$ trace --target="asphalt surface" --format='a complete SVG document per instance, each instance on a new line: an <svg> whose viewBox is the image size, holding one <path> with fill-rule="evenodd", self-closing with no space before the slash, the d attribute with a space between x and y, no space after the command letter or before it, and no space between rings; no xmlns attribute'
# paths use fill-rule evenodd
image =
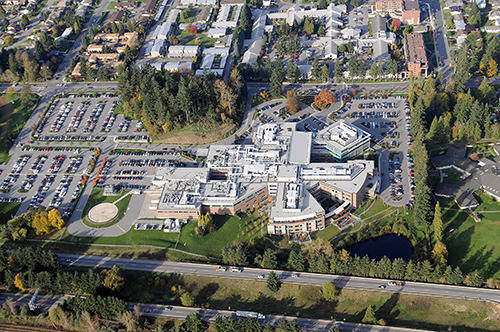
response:
<svg viewBox="0 0 500 332"><path fill-rule="evenodd" d="M275 315L266 315L265 319L260 319L259 322L264 325L269 323L273 326L277 327L280 320L285 319L289 321L295 321L298 325L307 330L316 331L329 331L329 329L336 325L340 327L341 331L361 331L359 332L372 331L403 332L418 331L425 331L421 330L394 327L370 325L344 322L343 321L325 320L300 318L296 317ZM227 316L237 318L236 312L232 311L194 308L164 305L143 304L129 303L129 310L133 310L134 305L138 305L140 309L141 314L146 316L179 319L184 319L190 314L199 313L203 320L210 321L215 321L217 316Z"/></svg>
<svg viewBox="0 0 500 332"><path fill-rule="evenodd" d="M320 331L327 331L335 325L339 326L342 331L377 331L400 332L425 331L421 330L393 327L351 323L340 321L309 319L288 316L272 315L268 315L263 319L258 320L262 324L270 324L277 327L279 320L284 319L291 321L295 321L298 325L307 330ZM134 307L138 307L141 315L152 317L156 317L177 319L181 320L194 313L199 313L203 320L214 322L217 316L227 316L237 318L236 311L205 309L199 308L152 304L132 303L127 303L127 310L134 311ZM54 305L61 304L71 295L38 295L36 302L39 311L48 312ZM32 295L28 294L0 293L0 305L4 304L9 297L16 306L23 306L28 305Z"/></svg>
<svg viewBox="0 0 500 332"><path fill-rule="evenodd" d="M489 301L500 304L500 290L458 286L422 283L418 282L407 282L402 286L388 286L389 279L377 279L301 272L299 273L274 270L282 282L287 282L308 285L321 285L325 282L332 281L337 287L381 291L394 293L428 295L433 296ZM258 276L263 274L265 279L271 270L252 268L245 268L240 272L231 272L230 268L226 271L215 271L215 265L148 260L140 260L94 256L65 254L58 254L61 263L68 265L93 267L110 268L116 265L124 269L131 270L170 273L187 274L214 277L221 277L241 279L259 280Z"/></svg>

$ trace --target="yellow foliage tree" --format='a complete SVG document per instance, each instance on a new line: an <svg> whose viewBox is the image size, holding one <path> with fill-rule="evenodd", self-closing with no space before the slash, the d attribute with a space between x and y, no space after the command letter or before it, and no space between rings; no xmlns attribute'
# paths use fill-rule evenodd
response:
<svg viewBox="0 0 500 332"><path fill-rule="evenodd" d="M20 277L20 273L17 273L15 276L14 281L14 285L20 290L24 290L24 287L22 281Z"/></svg>
<svg viewBox="0 0 500 332"><path fill-rule="evenodd" d="M343 262L349 260L350 256L348 251L346 249L342 249L340 252L340 260Z"/></svg>
<svg viewBox="0 0 500 332"><path fill-rule="evenodd" d="M497 62L493 59L490 59L488 62L487 76L490 77L495 76L498 72L498 66Z"/></svg>
<svg viewBox="0 0 500 332"><path fill-rule="evenodd" d="M32 221L31 225L37 235L40 235L49 233L51 228L51 225L49 221L48 214L46 211L41 211L37 213L36 213Z"/></svg>
<svg viewBox="0 0 500 332"><path fill-rule="evenodd" d="M48 218L50 226L58 230L60 230L64 225L64 221L59 212L57 209L51 209L48 213Z"/></svg>

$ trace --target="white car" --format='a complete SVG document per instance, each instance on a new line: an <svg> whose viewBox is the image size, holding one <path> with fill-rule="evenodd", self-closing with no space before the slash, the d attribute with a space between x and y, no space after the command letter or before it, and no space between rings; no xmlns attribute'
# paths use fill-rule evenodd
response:
<svg viewBox="0 0 500 332"><path fill-rule="evenodd" d="M256 277L259 279L264 279L265 276L262 274L261 274Z"/></svg>

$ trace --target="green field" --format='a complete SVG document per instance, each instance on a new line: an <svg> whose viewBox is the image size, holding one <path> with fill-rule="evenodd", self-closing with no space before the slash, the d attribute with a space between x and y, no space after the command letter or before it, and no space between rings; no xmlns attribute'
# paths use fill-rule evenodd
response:
<svg viewBox="0 0 500 332"><path fill-rule="evenodd" d="M457 184L461 182L461 179L462 173L453 169L450 169L442 172L447 175L445 176L443 176L443 182L447 183L456 184Z"/></svg>
<svg viewBox="0 0 500 332"><path fill-rule="evenodd" d="M127 195L128 192L129 191L113 196L103 196L103 189L93 188L89 198L84 208L82 215L82 219L85 225L96 228L102 228L109 227L115 224L121 220L125 214L132 195ZM116 217L111 221L106 223L97 224L92 222L87 216L91 208L99 204L104 203L113 203L125 195L127 196L122 199L115 205L118 207L118 213Z"/></svg>
<svg viewBox="0 0 500 332"><path fill-rule="evenodd" d="M12 203L0 202L0 224L6 223L9 220L16 214L21 204L22 203Z"/></svg>
<svg viewBox="0 0 500 332"><path fill-rule="evenodd" d="M197 254L215 257L221 257L221 250L228 244L238 241L246 241L255 240L261 237L260 227L262 220L243 215L241 219L237 216L215 216L215 221L217 225L218 229L214 232L201 236L195 234L194 230L197 224L196 221L190 222L182 228L181 233L165 233L161 231L157 231L131 230L119 237L103 237L99 238L83 237L73 237L67 233L60 240L88 244L135 245L147 245L165 248L174 248L178 244L176 248Z"/></svg>
<svg viewBox="0 0 500 332"><path fill-rule="evenodd" d="M107 7L108 10L114 10L116 5L116 1L111 1Z"/></svg>
<svg viewBox="0 0 500 332"><path fill-rule="evenodd" d="M178 293L171 290L173 285L175 290L185 289L195 296L195 305L206 308L255 311L266 314L279 314L313 318L344 320L352 322L360 322L368 305L374 305L377 319L384 319L387 325L429 329L439 331L451 330L455 331L496 330L500 323L500 319L495 304L484 302L395 293L346 289L340 290L333 301L327 302L321 298L321 287L284 283L276 294L268 290L265 281L239 280L224 278L216 278L187 275L164 275L126 271L127 282L121 293L125 301L173 304L179 304Z"/></svg>
<svg viewBox="0 0 500 332"><path fill-rule="evenodd" d="M336 235L340 233L340 230L334 225L330 224L330 225L325 228L325 229L311 234L311 236L313 239L320 238L325 240L329 240L333 238Z"/></svg>
<svg viewBox="0 0 500 332"><path fill-rule="evenodd" d="M8 153L13 143L21 131L24 125L31 115L33 108L31 107L25 107L21 105L20 94L16 94L10 95L6 94L1 96L0 97L0 162L7 163L9 159Z"/></svg>
<svg viewBox="0 0 500 332"><path fill-rule="evenodd" d="M201 33L193 34L189 31L185 30L183 30L176 36L183 46L184 45L202 45L205 47L213 47L215 43L216 39L215 38L211 38L206 35Z"/></svg>
<svg viewBox="0 0 500 332"><path fill-rule="evenodd" d="M448 260L451 265L460 267L464 272L468 272L478 269L484 269L487 277L494 277L500 280L500 247L499 243L500 235L500 213L479 213L482 218L482 222L476 223L468 213L456 210L459 209L454 202L446 201L442 200L443 204L451 208L443 212L443 221L445 224L444 238L448 249ZM500 204L487 195L482 192L477 192L476 196L481 204L474 210L479 211L500 211Z"/></svg>

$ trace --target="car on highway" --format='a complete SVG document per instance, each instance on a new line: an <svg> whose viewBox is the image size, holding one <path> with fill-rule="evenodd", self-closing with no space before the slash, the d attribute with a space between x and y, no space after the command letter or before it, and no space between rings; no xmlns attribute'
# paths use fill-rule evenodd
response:
<svg viewBox="0 0 500 332"><path fill-rule="evenodd" d="M256 277L259 279L264 279L265 278L264 274L261 274Z"/></svg>
<svg viewBox="0 0 500 332"><path fill-rule="evenodd" d="M238 267L231 267L231 272L242 272L243 270L242 268Z"/></svg>
<svg viewBox="0 0 500 332"><path fill-rule="evenodd" d="M379 285L378 288L381 289L385 289L386 287L386 285Z"/></svg>
<svg viewBox="0 0 500 332"><path fill-rule="evenodd" d="M403 286L404 284L404 282L400 281L389 281L388 284L390 286Z"/></svg>
<svg viewBox="0 0 500 332"><path fill-rule="evenodd" d="M217 271L227 271L227 268L223 266L216 266L215 269Z"/></svg>

